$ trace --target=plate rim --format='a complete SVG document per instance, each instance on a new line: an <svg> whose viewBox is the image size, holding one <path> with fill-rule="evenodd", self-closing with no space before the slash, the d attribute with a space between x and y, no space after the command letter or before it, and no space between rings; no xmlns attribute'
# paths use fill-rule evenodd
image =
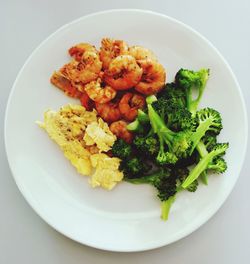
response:
<svg viewBox="0 0 250 264"><path fill-rule="evenodd" d="M165 14L145 9L109 9L84 15L61 26L56 30L47 36L29 55L20 69L16 77L9 94L5 110L4 125L4 142L6 155L10 170L16 184L23 197L36 214L40 216L45 222L58 232L78 243L98 249L116 252L139 252L159 248L173 243L189 235L198 229L212 218L223 205L234 188L237 181L241 173L243 165L245 161L248 143L248 120L246 106L243 94L238 81L228 62L211 42L195 29L183 22ZM137 13L150 14L161 17L177 24L195 35L206 43L216 54L221 60L229 72L237 88L243 111L243 117L245 125L244 132L246 136L245 140L245 144L242 152L243 156L240 166L240 170L235 178L231 188L227 192L210 212L197 224L192 226L188 231L178 233L175 238L165 243L157 243L152 246L139 246L136 248L128 248L124 249L105 246L101 246L85 241L81 241L81 239L65 232L59 228L57 228L55 223L49 219L43 209L36 207L35 202L29 198L25 188L14 172L13 165L10 161L10 155L7 140L7 125L11 99L15 91L16 86L26 66L32 58L40 49L45 44L59 32L74 24L91 17L112 13L118 13L120 12L131 12Z"/></svg>

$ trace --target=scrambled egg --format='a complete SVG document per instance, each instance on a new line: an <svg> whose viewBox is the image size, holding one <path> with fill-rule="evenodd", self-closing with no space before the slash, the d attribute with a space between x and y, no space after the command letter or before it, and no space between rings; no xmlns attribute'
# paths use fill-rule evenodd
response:
<svg viewBox="0 0 250 264"><path fill-rule="evenodd" d="M111 158L105 154L103 153L98 153L100 154L95 154L90 157L91 163L95 170L94 174L92 176L89 181L92 187L100 186L104 188L109 190L111 189L119 182L123 179L123 173L118 170L120 162L121 161L117 158Z"/></svg>
<svg viewBox="0 0 250 264"><path fill-rule="evenodd" d="M110 150L116 139L116 136L112 134L107 124L102 119L97 117L96 111L89 112L83 107L79 105L66 105L57 112L55 111L49 110L44 113L44 122L38 122L40 127L46 130L51 139L55 141L61 148L65 156L81 175L91 176L89 181L92 187L99 186L109 190L113 188L123 177L123 173L118 170L120 162L119 158L112 158L103 152Z"/></svg>
<svg viewBox="0 0 250 264"><path fill-rule="evenodd" d="M116 139L116 136L112 134L112 133L109 129L108 124L104 122L100 117L97 122L94 122L88 125L86 129L86 132L84 138L86 145L91 145L96 144L100 151L106 152L110 150Z"/></svg>

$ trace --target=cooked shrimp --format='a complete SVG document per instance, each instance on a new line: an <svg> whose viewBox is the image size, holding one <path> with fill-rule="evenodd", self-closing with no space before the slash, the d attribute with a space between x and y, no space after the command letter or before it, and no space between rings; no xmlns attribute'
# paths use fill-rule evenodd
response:
<svg viewBox="0 0 250 264"><path fill-rule="evenodd" d="M110 86L117 90L124 90L129 89L133 87L137 84L138 84L141 78L142 74L142 70L136 62L135 58L129 55L121 55L112 60L107 71L105 71L104 79Z"/></svg>
<svg viewBox="0 0 250 264"><path fill-rule="evenodd" d="M77 87L72 84L72 82L61 73L59 72L54 72L50 79L51 83L60 89L66 94L71 97L78 98L80 98L82 94L78 89Z"/></svg>
<svg viewBox="0 0 250 264"><path fill-rule="evenodd" d="M155 54L150 50L140 46L133 46L129 48L129 55L133 56L136 60L137 61L143 60L146 59L150 59L156 61L157 61L157 58Z"/></svg>
<svg viewBox="0 0 250 264"><path fill-rule="evenodd" d="M99 78L95 81L89 82L89 83L85 85L85 90L89 97L94 101L100 103L106 103L110 101L115 97L117 92L111 87L107 85L106 84L103 88L101 78Z"/></svg>
<svg viewBox="0 0 250 264"><path fill-rule="evenodd" d="M143 74L141 79L139 83L135 86L135 89L139 92L146 95L154 94L160 91L164 85L165 83L166 77L166 73L164 68L161 64L150 59L145 59L147 60L141 60L140 63L139 63L143 70Z"/></svg>
<svg viewBox="0 0 250 264"><path fill-rule="evenodd" d="M108 68L111 61L118 56L127 54L128 50L128 46L127 43L121 40L114 40L107 38L103 38L101 42L100 55L100 59L103 63L103 69L107 69Z"/></svg>
<svg viewBox="0 0 250 264"><path fill-rule="evenodd" d="M95 107L97 111L97 112L102 119L107 122L110 123L118 120L121 119L121 114L118 106L118 102L117 102L99 103L95 102Z"/></svg>
<svg viewBox="0 0 250 264"><path fill-rule="evenodd" d="M110 126L110 131L114 134L119 138L123 139L126 142L130 144L132 142L133 138L133 133L132 133L126 129L128 128L126 128L128 124L127 122L123 120L118 120L120 121L113 122Z"/></svg>
<svg viewBox="0 0 250 264"><path fill-rule="evenodd" d="M94 106L94 101L91 100L86 92L85 92L81 95L80 99L82 106L84 106L85 107L87 111L89 111L93 110Z"/></svg>
<svg viewBox="0 0 250 264"><path fill-rule="evenodd" d="M122 117L128 121L133 121L136 117L138 113L138 109L141 108L143 108L145 104L145 98L141 95L131 93L127 93L125 94L124 94L119 103L119 109L121 113Z"/></svg>
<svg viewBox="0 0 250 264"><path fill-rule="evenodd" d="M60 70L64 75L69 77L69 79L75 82L81 82L84 84L97 79L101 71L102 65L102 64L97 53L90 51L86 51L82 56L82 58L80 62L75 60L73 60L69 63L63 66L64 67Z"/></svg>
<svg viewBox="0 0 250 264"><path fill-rule="evenodd" d="M81 61L82 57L83 54L87 51L95 52L96 53L98 52L95 47L88 43L80 43L70 48L68 51L71 57L72 56L75 60L80 61Z"/></svg>

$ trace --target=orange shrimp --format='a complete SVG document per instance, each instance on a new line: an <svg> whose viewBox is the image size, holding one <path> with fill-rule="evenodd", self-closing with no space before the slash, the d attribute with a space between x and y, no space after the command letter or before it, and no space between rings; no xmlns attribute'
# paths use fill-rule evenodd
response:
<svg viewBox="0 0 250 264"><path fill-rule="evenodd" d="M108 69L109 66L111 61L118 56L121 55L127 54L128 50L128 46L126 42L121 40L114 40L107 38L103 38L101 42L101 46L99 56L100 54L100 59L103 63L103 69Z"/></svg>
<svg viewBox="0 0 250 264"><path fill-rule="evenodd" d="M110 101L115 97L117 92L111 87L107 85L106 85L103 87L102 83L101 78L99 78L95 81L93 81L85 85L85 90L89 97L94 101L100 103L106 103Z"/></svg>
<svg viewBox="0 0 250 264"><path fill-rule="evenodd" d="M98 78L101 71L102 65L102 64L97 53L90 51L85 51L87 52L83 53L81 61L74 60L74 59L69 63L64 65L60 70L61 72L71 80L78 83L79 82L85 84Z"/></svg>
<svg viewBox="0 0 250 264"><path fill-rule="evenodd" d="M140 46L133 46L129 48L129 55L133 56L136 60L136 61L140 61L146 59L150 59L156 61L157 61L157 58L155 54L150 50Z"/></svg>
<svg viewBox="0 0 250 264"><path fill-rule="evenodd" d="M81 95L80 99L82 106L84 106L85 107L87 111L89 111L93 110L94 106L94 101L91 100L86 92L85 92Z"/></svg>
<svg viewBox="0 0 250 264"><path fill-rule="evenodd" d="M95 47L88 43L80 43L70 48L68 51L70 55L71 56L77 61L81 61L83 53L85 53L87 51L91 51L96 53L98 52Z"/></svg>
<svg viewBox="0 0 250 264"><path fill-rule="evenodd" d="M79 91L77 87L72 84L72 82L61 73L59 72L54 72L50 79L50 82L54 85L60 89L67 95L71 97L78 98L80 98L82 94L81 91Z"/></svg>
<svg viewBox="0 0 250 264"><path fill-rule="evenodd" d="M107 122L110 123L118 120L121 119L121 114L118 106L118 102L111 102L113 101L106 103L99 103L95 102L95 107L97 111L97 112L102 119Z"/></svg>
<svg viewBox="0 0 250 264"><path fill-rule="evenodd" d="M137 117L138 111L139 108L143 108L145 104L145 99L142 95L130 93L125 93L127 94L124 94L119 103L119 109L121 113L122 117L128 121L133 121Z"/></svg>
<svg viewBox="0 0 250 264"><path fill-rule="evenodd" d="M133 87L137 84L138 84L141 78L143 72L142 70L136 62L135 58L129 55L121 55L112 60L107 71L105 71L104 78L105 81L112 87L117 90L124 90L129 89Z"/></svg>
<svg viewBox="0 0 250 264"><path fill-rule="evenodd" d="M166 79L166 73L164 67L159 63L150 59L144 59L146 60L141 60L139 63L143 70L143 74L141 79L139 83L135 86L135 90L143 94L148 95L154 94L160 91L163 87L165 83Z"/></svg>
<svg viewBox="0 0 250 264"><path fill-rule="evenodd" d="M126 128L128 124L127 122L123 120L119 120L112 123L109 128L110 128L110 131L117 136L117 137L122 139L129 144L132 143L133 137L133 133L127 130L127 128Z"/></svg>

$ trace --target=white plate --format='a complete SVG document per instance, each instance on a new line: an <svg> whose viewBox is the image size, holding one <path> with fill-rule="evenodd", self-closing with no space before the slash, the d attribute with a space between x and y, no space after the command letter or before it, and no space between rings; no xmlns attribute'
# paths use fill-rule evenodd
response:
<svg viewBox="0 0 250 264"><path fill-rule="evenodd" d="M5 132L5 140L8 159L13 175L20 190L33 209L49 224L63 234L81 243L97 248L115 251L142 251L163 246L185 237L206 222L221 206L231 191L239 175L244 158L247 142L247 125L246 112L240 88L229 66L215 48L206 39L189 27L169 17L151 12L135 10L112 10L85 16L62 27L42 43L31 55L18 75L11 92L6 113ZM68 98L49 83L51 73L69 60L66 49L79 42L87 42L99 45L102 38L106 36L125 40L132 45L139 44L153 50L168 71L168 81L172 80L177 70L182 67L193 69L207 67L211 69L211 75L201 105L213 107L222 113L224 128L220 136L220 141L230 141L230 148L227 153L228 171L223 175L214 175L209 178L209 187L201 186L196 193L180 193L171 210L169 221L163 222L160 218L160 204L153 189L148 186L136 186L126 183L122 183L110 192L100 189L90 189L87 177L80 176L64 157L57 145L48 138L47 134L35 124L35 120L42 120L44 111L48 108L56 109L69 102L78 102Z"/></svg>

